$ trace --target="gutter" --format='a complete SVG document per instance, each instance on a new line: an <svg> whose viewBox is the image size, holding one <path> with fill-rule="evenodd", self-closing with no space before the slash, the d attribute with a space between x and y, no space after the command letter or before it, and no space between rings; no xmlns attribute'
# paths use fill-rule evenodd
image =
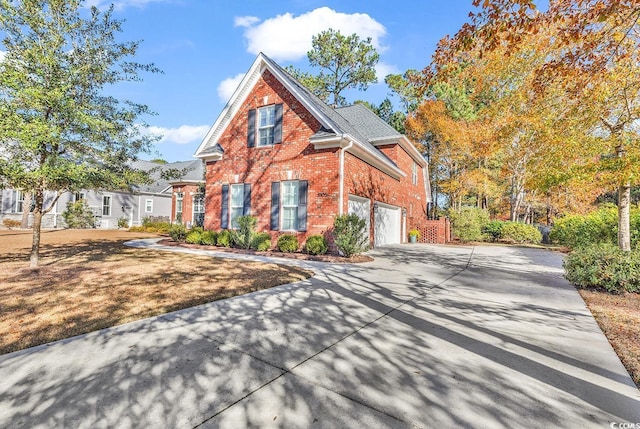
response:
<svg viewBox="0 0 640 429"><path fill-rule="evenodd" d="M343 214L344 190L344 166L345 152L352 147L354 143L353 140L349 140L349 143L345 146L341 148L340 152L339 185L339 199L338 216Z"/></svg>

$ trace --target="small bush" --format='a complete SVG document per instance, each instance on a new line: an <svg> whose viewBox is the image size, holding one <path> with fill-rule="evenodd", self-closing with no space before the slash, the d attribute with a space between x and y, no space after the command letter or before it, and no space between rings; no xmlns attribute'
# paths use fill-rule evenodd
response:
<svg viewBox="0 0 640 429"><path fill-rule="evenodd" d="M258 251L268 251L271 247L271 238L270 234L266 232L255 234L251 242L251 248Z"/></svg>
<svg viewBox="0 0 640 429"><path fill-rule="evenodd" d="M606 243L578 248L571 252L564 260L565 277L570 283L586 288L604 289L612 293L633 292L640 292L640 251L624 252L614 245Z"/></svg>
<svg viewBox="0 0 640 429"><path fill-rule="evenodd" d="M238 230L233 231L232 235L233 241L234 246L245 249L251 248L251 243L253 238L255 234L255 230L257 222L257 218L253 216L245 215L237 218Z"/></svg>
<svg viewBox="0 0 640 429"><path fill-rule="evenodd" d="M222 247L230 247L232 242L232 238L231 233L229 230L223 230L219 232L217 236L216 241L217 246Z"/></svg>
<svg viewBox="0 0 640 429"><path fill-rule="evenodd" d="M323 255L328 251L328 247L327 242L324 236L320 235L313 235L308 237L305 244L305 251L312 255Z"/></svg>
<svg viewBox="0 0 640 429"><path fill-rule="evenodd" d="M95 225L95 218L90 208L85 200L79 200L75 202L68 202L65 211L63 211L62 216L66 224L70 228L93 228Z"/></svg>
<svg viewBox="0 0 640 429"><path fill-rule="evenodd" d="M196 230L191 230L186 236L185 241L190 244L200 244L201 242L202 233L200 231Z"/></svg>
<svg viewBox="0 0 640 429"><path fill-rule="evenodd" d="M538 229L534 226L517 222L506 222L502 225L501 232L501 239L512 241L518 243L540 243L542 240L542 235Z"/></svg>
<svg viewBox="0 0 640 429"><path fill-rule="evenodd" d="M482 230L485 225L489 223L489 215L487 211L474 207L462 207L459 212L450 210L449 214L453 234L463 242L476 241L482 241L484 237L483 236Z"/></svg>
<svg viewBox="0 0 640 429"><path fill-rule="evenodd" d="M185 226L182 224L174 224L169 231L169 234L172 239L177 242L184 242L187 236L187 232Z"/></svg>
<svg viewBox="0 0 640 429"><path fill-rule="evenodd" d="M279 235L276 246L279 251L288 253L292 252L296 252L298 250L299 246L298 238L295 235L285 234L280 236Z"/></svg>
<svg viewBox="0 0 640 429"><path fill-rule="evenodd" d="M8 219L3 219L3 225L9 229L15 228L19 228L21 226L21 222L20 220Z"/></svg>
<svg viewBox="0 0 640 429"><path fill-rule="evenodd" d="M217 232L208 230L201 233L201 235L200 244L207 245L215 246L217 243L217 236L218 236Z"/></svg>
<svg viewBox="0 0 640 429"><path fill-rule="evenodd" d="M482 229L482 233L485 235L486 239L492 242L495 242L502 238L502 229L504 222L498 220L494 220L487 223Z"/></svg>
<svg viewBox="0 0 640 429"><path fill-rule="evenodd" d="M339 251L346 257L350 257L368 250L369 246L369 238L366 234L367 228L366 221L355 214L346 214L335 217L333 233L335 243Z"/></svg>
<svg viewBox="0 0 640 429"><path fill-rule="evenodd" d="M129 228L129 232L146 232L145 229L145 227L141 226L133 226Z"/></svg>
<svg viewBox="0 0 640 429"><path fill-rule="evenodd" d="M118 217L117 224L118 228L121 229L125 229L129 227L129 221L127 218L123 217L119 218Z"/></svg>

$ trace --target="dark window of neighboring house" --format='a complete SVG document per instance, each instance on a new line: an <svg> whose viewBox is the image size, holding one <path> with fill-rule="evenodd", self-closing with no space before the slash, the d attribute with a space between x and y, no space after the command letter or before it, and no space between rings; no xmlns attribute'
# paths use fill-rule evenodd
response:
<svg viewBox="0 0 640 429"><path fill-rule="evenodd" d="M194 196L193 209L194 225L202 227L204 224L204 195L200 193Z"/></svg>
<svg viewBox="0 0 640 429"><path fill-rule="evenodd" d="M85 193L83 192L76 192L74 195L74 202L80 201L81 200L85 200Z"/></svg>
<svg viewBox="0 0 640 429"><path fill-rule="evenodd" d="M271 230L296 231L307 231L307 195L308 181L293 181L273 182L272 187L271 210Z"/></svg>
<svg viewBox="0 0 640 429"><path fill-rule="evenodd" d="M102 215L105 216L110 216L111 214L111 196L109 196L105 195L104 197L103 195L103 202Z"/></svg>
<svg viewBox="0 0 640 429"><path fill-rule="evenodd" d="M151 199L146 199L145 202L145 213L152 213L153 211L153 200Z"/></svg>
<svg viewBox="0 0 640 429"><path fill-rule="evenodd" d="M282 128L283 106L281 103L250 110L248 113L248 130L247 139L249 147L260 146L268 146L282 142Z"/></svg>
<svg viewBox="0 0 640 429"><path fill-rule="evenodd" d="M222 185L222 192L221 217L221 227L224 229L228 229L230 224L232 229L238 228L237 218L241 216L250 214L251 194L251 184L241 183L240 184Z"/></svg>
<svg viewBox="0 0 640 429"><path fill-rule="evenodd" d="M176 221L181 222L182 222L183 202L184 197L184 193L179 191L176 195Z"/></svg>

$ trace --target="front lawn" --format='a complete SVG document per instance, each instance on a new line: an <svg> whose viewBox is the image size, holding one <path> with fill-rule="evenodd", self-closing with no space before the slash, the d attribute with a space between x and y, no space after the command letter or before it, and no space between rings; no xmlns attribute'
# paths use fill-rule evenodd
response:
<svg viewBox="0 0 640 429"><path fill-rule="evenodd" d="M42 235L41 266L37 269L28 269L28 256L32 231L0 231L0 354L6 353L108 327L168 312L308 278L313 273L297 268L280 265L130 248L123 246L124 241L156 235L121 231L87 230L66 230L44 231Z"/></svg>
<svg viewBox="0 0 640 429"><path fill-rule="evenodd" d="M607 292L583 289L578 289L585 302L605 335L608 339L637 386L640 387L640 294L630 293L614 295Z"/></svg>

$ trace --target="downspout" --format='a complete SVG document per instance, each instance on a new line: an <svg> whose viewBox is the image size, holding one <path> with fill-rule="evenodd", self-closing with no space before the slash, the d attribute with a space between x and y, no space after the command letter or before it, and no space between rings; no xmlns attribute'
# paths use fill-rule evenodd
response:
<svg viewBox="0 0 640 429"><path fill-rule="evenodd" d="M344 190L344 167L345 151L349 149L353 146L353 140L350 140L346 146L341 148L340 153L339 179L339 201L338 216L343 214Z"/></svg>

